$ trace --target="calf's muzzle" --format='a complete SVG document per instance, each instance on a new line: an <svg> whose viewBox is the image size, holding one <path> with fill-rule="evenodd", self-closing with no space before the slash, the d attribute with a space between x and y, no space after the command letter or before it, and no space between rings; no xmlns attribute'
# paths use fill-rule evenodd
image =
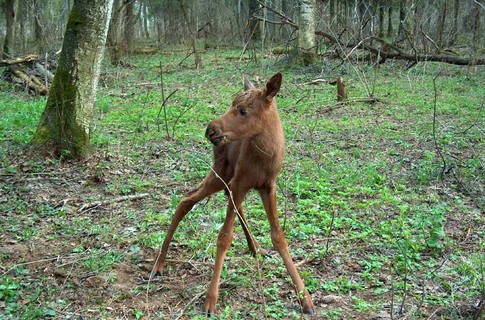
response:
<svg viewBox="0 0 485 320"><path fill-rule="evenodd" d="M213 120L208 126L206 130L205 136L212 144L217 145L221 144L221 142L227 142L226 136L223 134L223 130L222 126L218 124L216 120Z"/></svg>

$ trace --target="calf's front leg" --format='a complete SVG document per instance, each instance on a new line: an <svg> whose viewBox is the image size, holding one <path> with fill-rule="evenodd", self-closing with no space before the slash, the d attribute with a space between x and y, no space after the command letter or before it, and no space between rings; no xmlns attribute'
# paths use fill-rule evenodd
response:
<svg viewBox="0 0 485 320"><path fill-rule="evenodd" d="M198 188L188 193L178 205L172 219L171 224L168 230L162 246L156 256L155 261L156 261L151 274L152 276L161 275L163 272L165 261L170 243L173 237L174 233L180 222L191 209L197 203L210 195L223 189L224 185L219 178L215 176L213 172L210 172L202 182Z"/></svg>

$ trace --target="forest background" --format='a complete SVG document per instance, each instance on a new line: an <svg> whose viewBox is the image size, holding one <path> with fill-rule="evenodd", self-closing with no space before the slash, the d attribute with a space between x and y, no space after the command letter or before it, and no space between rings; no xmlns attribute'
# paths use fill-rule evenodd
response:
<svg viewBox="0 0 485 320"><path fill-rule="evenodd" d="M276 72L284 73L283 87L277 98L287 141L286 160L277 186L280 217L295 261L314 300L318 319L480 319L484 315L485 296L484 213L485 199L484 148L485 54L485 5L482 0L332 1L264 1L114 0L95 107L89 154L78 158L66 148L47 155L31 143L44 108L60 54L73 1L2 0L0 10L0 40L3 45L0 90L0 313L7 318L147 318L191 319L204 317L200 312L215 253L215 241L225 213L224 195L218 195L197 206L180 226L173 243L167 273L159 282L148 282L147 265L151 264L179 199L199 183L211 167L211 147L204 137L205 127L215 117L224 112L241 88L243 74L261 86ZM240 226L224 267L218 316L222 319L301 318L298 300L279 256L272 250L269 258L252 259L246 247ZM251 194L244 203L252 232L263 247L271 249L270 230L257 194Z"/></svg>

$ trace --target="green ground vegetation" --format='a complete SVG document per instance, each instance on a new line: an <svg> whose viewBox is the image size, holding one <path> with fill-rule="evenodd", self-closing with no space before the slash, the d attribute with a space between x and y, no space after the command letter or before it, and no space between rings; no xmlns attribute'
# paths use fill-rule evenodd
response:
<svg viewBox="0 0 485 320"><path fill-rule="evenodd" d="M484 139L485 69L424 62L410 68L402 62L387 62L378 68L365 62L322 61L307 68L291 68L283 55L261 54L240 57L240 51L214 50L203 53L202 69L193 69L183 53L171 52L133 57L125 67L113 68L107 64L100 80L91 156L81 161L37 158L28 146L46 102L44 98L33 97L6 83L0 83L0 313L7 318L38 319L82 316L90 318L183 319L203 319L200 310L212 268L218 231L223 222L226 204L224 194L217 195L195 207L179 227L171 247L167 272L160 282L147 283L148 273L144 268L160 246L177 202L203 179L211 164L211 147L204 137L206 125L229 106L233 97L242 90L242 73L262 86L276 71L284 74L283 85L277 99L287 141L286 159L278 183L279 211L292 254L316 304L317 317L325 319L364 319L406 316L410 319L473 319L485 298L484 211L485 204ZM251 258L241 228L237 225L235 239L223 269L218 319L299 319L300 311L297 298L280 257L272 250L270 258ZM271 249L269 226L256 193L249 194L244 203L251 230L262 246ZM342 75L346 81L350 103L336 105L336 88L329 83ZM140 193L150 196L135 201L97 202ZM359 101L372 95L378 99L373 103ZM316 79L327 80L318 84L307 84Z"/></svg>

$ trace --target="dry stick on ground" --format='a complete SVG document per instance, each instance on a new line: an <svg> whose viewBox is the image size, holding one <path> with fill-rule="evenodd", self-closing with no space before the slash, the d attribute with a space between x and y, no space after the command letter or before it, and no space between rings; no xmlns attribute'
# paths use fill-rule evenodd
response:
<svg viewBox="0 0 485 320"><path fill-rule="evenodd" d="M3 277L15 269L21 266L25 266L34 264L38 263L55 261L60 259L62 257L58 256L57 257L42 259L34 261L32 261L16 264L12 266L1 274L1 277Z"/></svg>
<svg viewBox="0 0 485 320"><path fill-rule="evenodd" d="M108 200L91 202L82 206L78 209L78 213L84 213L84 212L92 210L100 206L101 206L118 202L130 200L130 201L145 198L151 196L147 193L141 193L143 194L139 194L123 196Z"/></svg>
<svg viewBox="0 0 485 320"><path fill-rule="evenodd" d="M394 316L394 289L393 268L392 270L393 266L392 263L389 262L389 269L390 287L391 288L390 293L391 297L390 298L390 317L391 319L395 319Z"/></svg>
<svg viewBox="0 0 485 320"><path fill-rule="evenodd" d="M300 85L318 85L323 83L327 83L328 82L327 80L318 78L319 79L315 79L308 82L303 83Z"/></svg>

